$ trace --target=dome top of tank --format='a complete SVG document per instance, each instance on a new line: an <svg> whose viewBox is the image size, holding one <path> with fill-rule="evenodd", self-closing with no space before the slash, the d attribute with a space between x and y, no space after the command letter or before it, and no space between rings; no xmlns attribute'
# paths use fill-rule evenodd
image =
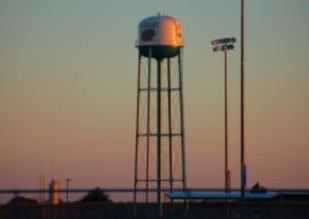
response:
<svg viewBox="0 0 309 219"><path fill-rule="evenodd" d="M182 34L180 22L176 19L172 17L158 13L158 15L149 17L144 19L139 23L138 30L138 39L136 45L139 49L141 55L146 57L150 56L158 59L162 59L171 57L176 56L179 52L179 48L184 46L181 34Z"/></svg>
<svg viewBox="0 0 309 219"><path fill-rule="evenodd" d="M142 20L139 24L138 30L138 34L137 47L142 46L152 46L150 45L164 46L183 47L184 45L181 34L182 34L180 22L176 19L172 17L165 15L162 13L158 13L158 15L149 17Z"/></svg>

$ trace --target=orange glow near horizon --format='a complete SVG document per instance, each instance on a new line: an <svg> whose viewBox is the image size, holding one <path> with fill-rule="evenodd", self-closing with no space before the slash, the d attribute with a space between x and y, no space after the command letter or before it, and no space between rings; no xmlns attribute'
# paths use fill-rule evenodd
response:
<svg viewBox="0 0 309 219"><path fill-rule="evenodd" d="M176 2L129 2L123 3L93 1L89 4L79 0L73 6L66 2L43 2L31 0L24 2L4 1L0 3L0 95L0 176L0 189L19 188L39 188L38 176L44 174L47 182L57 179L62 189L66 179L71 177L70 188L114 188L133 188L137 86L137 50L134 46L138 24L142 19L164 9L165 13L178 19L181 23L184 42L184 112L186 156L188 187L223 188L224 184L224 66L223 54L213 54L210 42L214 39L229 36L236 37L235 49L228 54L229 133L231 182L232 188L239 188L240 182L240 121L240 42L239 5L221 1L190 2L183 0ZM309 61L309 38L308 19L309 1L291 2L287 0L278 8L279 0L271 2L264 0L247 2L246 39L246 138L247 188L251 187L257 182L267 188L309 188L309 163L307 157L309 153L309 89ZM219 11L226 16L219 16L214 8L223 8Z"/></svg>

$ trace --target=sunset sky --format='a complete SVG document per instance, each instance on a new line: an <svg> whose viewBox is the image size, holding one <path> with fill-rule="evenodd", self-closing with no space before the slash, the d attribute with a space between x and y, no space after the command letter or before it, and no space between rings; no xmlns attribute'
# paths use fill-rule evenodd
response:
<svg viewBox="0 0 309 219"><path fill-rule="evenodd" d="M71 178L70 188L93 188L97 186L104 188L132 188L134 175L135 125L137 89L137 50L134 46L137 35L138 23L143 19L161 12L176 18L182 23L184 43L184 84L185 128L188 187L224 188L224 53L212 53L211 41L218 38L233 37L237 39L234 50L228 52L230 166L233 188L239 188L240 146L240 0L158 0L154 1L146 0L73 0L0 0L0 189L13 189L38 188L40 175L45 174L46 183L56 178L63 189L66 178ZM309 0L246 0L245 42L246 100L246 155L248 188L257 182L268 188L309 188L309 27Z"/></svg>

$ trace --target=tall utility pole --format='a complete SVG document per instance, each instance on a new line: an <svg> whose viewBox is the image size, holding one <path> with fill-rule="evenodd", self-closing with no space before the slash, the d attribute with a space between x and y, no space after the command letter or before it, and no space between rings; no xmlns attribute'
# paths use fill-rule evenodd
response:
<svg viewBox="0 0 309 219"><path fill-rule="evenodd" d="M240 143L241 149L241 197L243 201L245 200L246 180L247 176L246 175L245 151L245 69L244 64L245 66L244 53L244 46L245 48L244 41L245 41L244 36L244 0L241 0L241 107L241 118L240 125L241 131L240 129L241 135Z"/></svg>

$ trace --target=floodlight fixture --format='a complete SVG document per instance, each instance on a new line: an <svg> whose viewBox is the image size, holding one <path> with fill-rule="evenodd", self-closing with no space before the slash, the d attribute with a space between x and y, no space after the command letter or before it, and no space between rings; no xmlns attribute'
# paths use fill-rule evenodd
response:
<svg viewBox="0 0 309 219"><path fill-rule="evenodd" d="M233 44L229 44L227 45L222 45L214 47L213 46L213 51L216 52L220 51L224 52L226 50L233 50L234 49L234 45Z"/></svg>
<svg viewBox="0 0 309 219"><path fill-rule="evenodd" d="M211 44L214 46L218 45L234 43L236 42L236 38L232 37L230 38L226 38L218 39L211 41Z"/></svg>

